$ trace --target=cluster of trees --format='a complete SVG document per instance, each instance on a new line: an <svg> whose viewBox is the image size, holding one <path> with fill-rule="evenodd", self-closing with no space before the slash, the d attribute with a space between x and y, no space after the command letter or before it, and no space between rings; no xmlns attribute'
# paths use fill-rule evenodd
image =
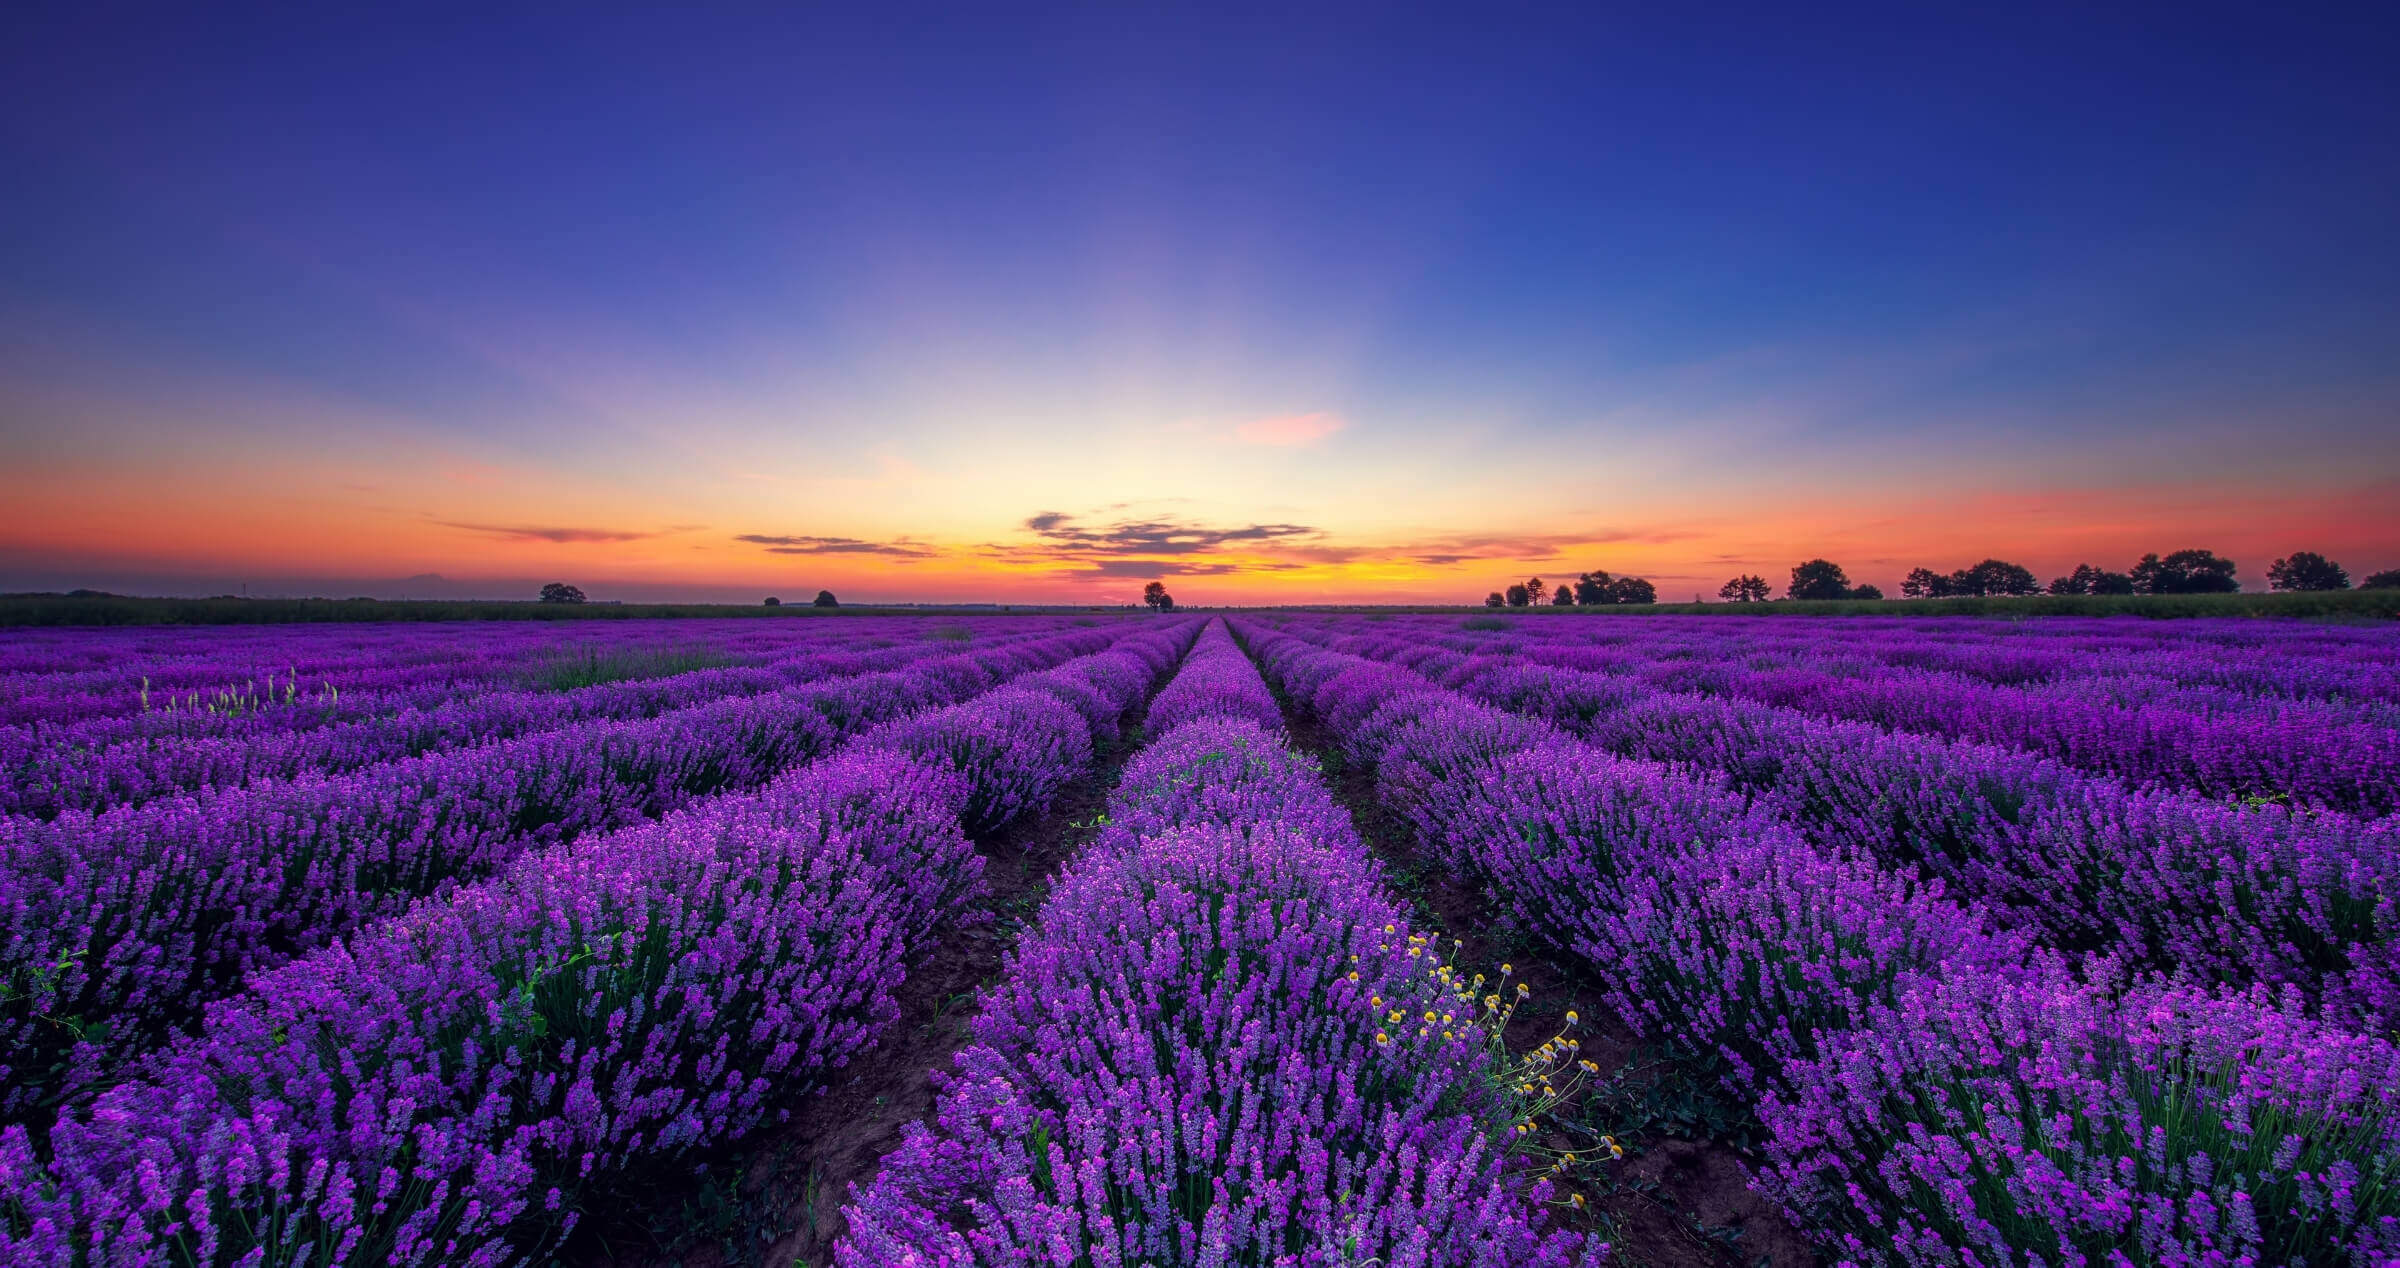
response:
<svg viewBox="0 0 2400 1268"><path fill-rule="evenodd" d="M1143 593L1143 603L1154 611L1163 612L1172 612L1175 607L1175 601L1161 581L1150 581L1145 587Z"/></svg>
<svg viewBox="0 0 2400 1268"><path fill-rule="evenodd" d="M811 605L818 608L831 608L838 607L838 601L830 590L820 590ZM778 607L783 604L779 597L769 596L764 601L764 606L773 607Z"/></svg>
<svg viewBox="0 0 2400 1268"><path fill-rule="evenodd" d="M539 602L547 604L582 604L588 602L585 593L575 586L561 582L554 582L544 585L539 593Z"/></svg>
<svg viewBox="0 0 2400 1268"><path fill-rule="evenodd" d="M2147 553L2126 572L2108 571L2086 563L2047 583L2046 592L2055 595L2168 595L2239 592L2235 563L2208 550L2192 549L2165 554ZM1907 598L1939 598L1959 596L2029 596L2045 592L2032 570L2013 562L1993 558L1944 574L1922 566L1909 572L1901 592ZM2273 562L2268 569L2269 588L2278 591L2316 591L2349 589L2347 570L2318 553L2303 551ZM1873 585L1850 586L1840 565L1818 558L1793 567L1787 599L1881 599L1881 592ZM1760 576L1744 574L1725 582L1719 597L1734 602L1760 602L1770 598L1770 585ZM2369 575L2361 588L2400 588L2400 568Z"/></svg>
<svg viewBox="0 0 2400 1268"><path fill-rule="evenodd" d="M1837 599L1880 600L1884 597L1879 587L1869 584L1851 585L1843 568L1834 562L1819 557L1793 567L1786 597L1794 599ZM1765 579L1754 574L1743 574L1729 580L1719 589L1719 598L1732 602L1761 602L1770 598L1771 586Z"/></svg>
<svg viewBox="0 0 2400 1268"><path fill-rule="evenodd" d="M1922 567L1914 568L1903 581L1901 589L1904 597L1914 598L2005 595L2021 596L2041 593L2041 587L2032 571L2021 565L1990 557L1977 564L1945 574Z"/></svg>
<svg viewBox="0 0 2400 1268"><path fill-rule="evenodd" d="M1594 570L1552 587L1537 576L1488 595L1484 605L1490 608L1544 606L1600 606L1656 603L1656 588L1647 579L1631 576L1614 577L1605 570Z"/></svg>

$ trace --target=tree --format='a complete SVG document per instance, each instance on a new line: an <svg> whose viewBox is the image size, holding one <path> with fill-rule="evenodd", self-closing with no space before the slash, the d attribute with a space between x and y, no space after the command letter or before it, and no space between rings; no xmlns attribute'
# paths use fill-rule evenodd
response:
<svg viewBox="0 0 2400 1268"><path fill-rule="evenodd" d="M1948 580L1950 594L1973 596L2000 595L2029 595L2038 593L2039 586L2032 572L2020 565L1993 558L1988 558L1980 563L1953 573Z"/></svg>
<svg viewBox="0 0 2400 1268"><path fill-rule="evenodd" d="M1719 590L1720 599L1746 603L1766 600L1771 588L1761 577L1751 574L1744 574L1727 581Z"/></svg>
<svg viewBox="0 0 2400 1268"><path fill-rule="evenodd" d="M1590 606L1606 605L1616 602L1613 596L1613 582L1609 573L1604 570L1594 570L1580 575L1574 583L1573 590L1575 601L1580 604Z"/></svg>
<svg viewBox="0 0 2400 1268"><path fill-rule="evenodd" d="M764 606L771 607L777 607L781 606L781 601L778 597L772 596L767 596L764 601Z"/></svg>
<svg viewBox="0 0 2400 1268"><path fill-rule="evenodd" d="M2150 594L2231 593L2239 591L2234 563L2201 549L2188 549L2175 552L2162 558L2155 553L2145 554L2129 573L2136 593Z"/></svg>
<svg viewBox="0 0 2400 1268"><path fill-rule="evenodd" d="M1842 567L1830 561L1820 558L1807 561L1793 568L1786 597L1792 599L1840 599L1848 592L1848 582Z"/></svg>
<svg viewBox="0 0 2400 1268"><path fill-rule="evenodd" d="M812 606L819 608L838 608L838 601L831 591L821 589L812 602Z"/></svg>
<svg viewBox="0 0 2400 1268"><path fill-rule="evenodd" d="M2095 569L2090 581L2090 593L2096 595L2127 595L2135 593L2133 580L2129 574Z"/></svg>
<svg viewBox="0 0 2400 1268"><path fill-rule="evenodd" d="M1489 594L1483 604L1488 608L1503 608L1506 602L1504 595L1500 592L1496 591Z"/></svg>
<svg viewBox="0 0 2400 1268"><path fill-rule="evenodd" d="M1146 585L1143 592L1143 602L1155 611L1164 612L1173 611L1174 601L1162 582L1153 580Z"/></svg>
<svg viewBox="0 0 2400 1268"><path fill-rule="evenodd" d="M1537 576L1528 579L1526 583L1530 604L1537 606L1545 604L1549 601L1550 591L1542 579Z"/></svg>
<svg viewBox="0 0 2400 1268"><path fill-rule="evenodd" d="M2360 584L2361 589L2373 590L2400 589L2400 569L2390 569L2368 574Z"/></svg>
<svg viewBox="0 0 2400 1268"><path fill-rule="evenodd" d="M1951 592L1951 579L1948 575L1935 572L1929 568L1919 567L1912 570L1902 582L1902 595L1908 598L1936 598L1947 597Z"/></svg>
<svg viewBox="0 0 2400 1268"><path fill-rule="evenodd" d="M578 587L562 582L553 582L543 586L540 592L539 601L546 604L582 604L587 602L586 596Z"/></svg>
<svg viewBox="0 0 2400 1268"><path fill-rule="evenodd" d="M1531 601L1528 587L1522 583L1509 585L1506 591L1506 604L1511 607L1528 607Z"/></svg>
<svg viewBox="0 0 2400 1268"><path fill-rule="evenodd" d="M1575 593L1569 584L1562 582L1556 587L1550 604L1555 607L1570 607L1575 605Z"/></svg>
<svg viewBox="0 0 2400 1268"><path fill-rule="evenodd" d="M1884 596L1879 587L1871 584L1863 584L1851 589L1848 598L1860 600L1881 601Z"/></svg>
<svg viewBox="0 0 2400 1268"><path fill-rule="evenodd" d="M1609 586L1610 601L1617 604L1654 604L1657 600L1655 586L1646 579L1627 576L1618 578Z"/></svg>
<svg viewBox="0 0 2400 1268"><path fill-rule="evenodd" d="M2087 563L2082 563L2069 573L2053 579L2047 587L2047 593L2054 595L2080 595L2090 593L2091 580L2099 570Z"/></svg>
<svg viewBox="0 0 2400 1268"><path fill-rule="evenodd" d="M2327 591L2349 589L2350 583L2346 570L2336 563L2315 552L2302 551L2274 561L2268 569L2270 588L2276 591Z"/></svg>

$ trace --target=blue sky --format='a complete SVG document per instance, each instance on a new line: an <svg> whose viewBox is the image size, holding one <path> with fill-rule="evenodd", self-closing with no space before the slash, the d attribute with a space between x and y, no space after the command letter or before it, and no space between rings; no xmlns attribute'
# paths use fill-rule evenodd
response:
<svg viewBox="0 0 2400 1268"><path fill-rule="evenodd" d="M1682 578L1842 549L1862 577L2004 553L2044 567L2211 541L2254 554L2310 547L2400 565L2400 247L2400 38L2389 10L1931 13L1920 7L1558 15L1531 10L947 13L937 9L602 17L578 10L203 13L36 6L8 18L0 101L0 413L0 580L455 577L467 584L567 571L608 584L735 594L801 573L747 537L919 543L923 550L807 555L798 562L887 598L1112 593L1138 581L1138 553L1102 568L1028 526L1044 511L1221 533L1278 522L1314 533L1147 558L1227 597L1472 595L1531 566L1607 566Z"/></svg>

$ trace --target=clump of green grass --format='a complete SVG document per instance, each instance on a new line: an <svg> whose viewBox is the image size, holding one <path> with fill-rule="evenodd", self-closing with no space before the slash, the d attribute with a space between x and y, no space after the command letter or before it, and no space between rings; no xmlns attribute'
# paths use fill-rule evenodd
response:
<svg viewBox="0 0 2400 1268"><path fill-rule="evenodd" d="M1473 631L1504 631L1512 628L1512 623L1506 619L1498 616L1476 615L1467 618L1461 622L1461 629Z"/></svg>
<svg viewBox="0 0 2400 1268"><path fill-rule="evenodd" d="M973 633L969 627L957 625L944 625L933 628L926 633L926 638L930 640L963 642L971 640Z"/></svg>
<svg viewBox="0 0 2400 1268"><path fill-rule="evenodd" d="M725 667L734 663L733 658L715 648L700 646L608 648L587 644L560 650L540 659L527 672L527 685L541 689L563 691L607 683L665 677L702 669Z"/></svg>

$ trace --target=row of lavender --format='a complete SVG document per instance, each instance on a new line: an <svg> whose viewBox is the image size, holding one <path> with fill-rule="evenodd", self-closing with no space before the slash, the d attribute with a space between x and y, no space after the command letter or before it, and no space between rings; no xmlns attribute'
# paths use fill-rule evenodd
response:
<svg viewBox="0 0 2400 1268"><path fill-rule="evenodd" d="M148 802L95 815L77 810L46 822L19 817L0 822L0 1112L0 1122L32 1116L106 1078L118 1063L155 1045L248 975L307 953L444 888L490 875L522 853L649 819L714 793L748 789L872 726L975 696L1009 680L1106 647L1126 629L1084 629L764 694L714 701L644 719L583 722L502 742L374 766L340 776L309 775Z"/></svg>
<svg viewBox="0 0 2400 1268"><path fill-rule="evenodd" d="M1628 678L1656 688L1755 700L1823 717L1868 722L1892 729L2018 748L2139 784L2184 788L2211 796L2274 799L2371 815L2400 812L2400 711L2383 700L2301 700L2275 695L2244 696L2214 688L2159 689L2117 672L2058 682L1995 683L1972 673L1883 661L1880 655L1974 655L1902 622L1811 624L1796 632L1758 630L1764 623L1695 618L1638 622L1531 622L1479 636L1451 621L1340 622L1330 627L1366 637L1433 643L1451 655L1508 654L1552 665ZM2305 676L2309 659L2251 651L2248 670L2259 678ZM2400 641L2381 630L2370 633L2400 651ZM2022 645L2001 654L2021 657Z"/></svg>
<svg viewBox="0 0 2400 1268"><path fill-rule="evenodd" d="M758 663L794 654L817 642L893 636L908 626L838 618L801 621L652 621L591 624L506 623L465 625L285 626L126 631L104 630L18 633L0 659L0 723L63 722L175 710L179 706L222 704L256 707L290 692L305 697L395 694L420 697L504 682L557 660L673 650L709 653L731 663Z"/></svg>
<svg viewBox="0 0 2400 1268"><path fill-rule="evenodd" d="M1504 1001L1459 979L1384 893L1377 869L1313 765L1280 742L1280 711L1253 665L1215 624L1149 712L1151 742L1125 769L1100 840L1065 874L973 1022L972 1041L942 1083L933 1124L918 1126L846 1211L851 1231L836 1252L841 1265L1259 1264L1558 1265L1599 1259L1603 1248L1542 1228L1541 1187L1520 1175L1507 1143L1523 1119L1495 1046Z"/></svg>
<svg viewBox="0 0 2400 1268"><path fill-rule="evenodd" d="M1717 1055L1733 1085L1754 1098L1768 1133L1759 1185L1844 1260L1877 1263L2380 1263L2400 1253L2400 1126L2388 1091L2400 1081L2400 1054L2390 1041L2325 1025L2288 998L2128 973L2122 961L2049 949L1871 851L1801 832L1778 797L1753 799L1709 771L1629 759L1412 674L1255 624L1242 631L1290 698L1319 714L1429 846L1529 930L1589 963L1609 1005L1636 1029Z"/></svg>
<svg viewBox="0 0 2400 1268"><path fill-rule="evenodd" d="M1650 675L1679 671L1710 690L1776 692L1789 696L1835 688L1855 679L1902 685L1946 697L1954 713L1986 701L2000 701L2004 713L1988 710L1990 734L2021 730L2047 744L2073 743L2072 710L2170 712L2180 728L2206 722L2313 728L2324 731L2392 729L2400 723L2400 703L2383 697L2396 686L2392 671L2379 669L2359 693L2334 690L2320 678L2326 662L2246 648L2229 659L2172 648L2102 657L2067 655L2022 636L2011 642L1957 639L1895 623L1858 629L1767 632L1737 621L1733 630L1713 641L1698 631L1663 629L1647 636L1590 644L1590 632L1563 630L1540 643L1568 648L1584 667ZM2010 711L2041 719L2031 728L2008 726Z"/></svg>
<svg viewBox="0 0 2400 1268"><path fill-rule="evenodd" d="M1622 756L1693 766L1725 778L1740 792L1769 799L1817 845L1872 854L1886 866L1931 876L2064 951L2111 953L2141 970L2181 973L2206 981L2296 990L2335 1021L2375 1032L2400 1027L2400 819L2362 820L2331 812L2228 804L2173 790L2140 790L2025 752L1813 717L1751 701L1669 691L1635 678L1560 667L1501 643L1468 656L1387 633L1343 638L1331 623L1288 623L1292 634L1405 667L1485 703L1544 720Z"/></svg>
<svg viewBox="0 0 2400 1268"><path fill-rule="evenodd" d="M957 654L960 644L951 638L898 640L867 622L812 621L820 636L739 659L750 662L564 691L529 688L475 674L395 688L393 671L356 675L346 696L315 683L302 695L296 675L241 708L162 708L0 728L0 811L48 816L68 808L101 809L157 796L315 770L331 772L523 734L588 719L640 717L726 695L748 694L861 673L896 670L921 659ZM989 649L1059 633L1058 623L1045 621L1014 629L986 630L976 646ZM460 651L456 632L445 632L437 642Z"/></svg>
<svg viewBox="0 0 2400 1268"><path fill-rule="evenodd" d="M1543 629L1545 636L1574 639L1587 645L1696 649L1716 660L1837 647L1841 654L1886 664L1947 671L2000 685L2080 682L2100 679L2164 684L2282 700L2313 700L2366 705L2400 703L2400 649L2386 632L2370 627L2294 627L2288 623L2050 618L2037 622L2001 622L1980 618L1845 621L1830 631L1811 623L1666 619L1633 623L1561 622Z"/></svg>
<svg viewBox="0 0 2400 1268"><path fill-rule="evenodd" d="M29 1264L270 1263L502 1264L540 1258L621 1185L769 1122L873 1042L897 1015L892 993L940 929L970 909L982 866L968 839L1046 803L1190 642L1192 624L1154 627L964 702L883 723L835 756L784 775L755 794L727 794L649 824L519 856L494 878L449 892L287 965L251 976L239 995L212 1004L200 1032L137 1064L128 1079L53 1126L46 1160L23 1127L0 1136L0 1258Z"/></svg>
<svg viewBox="0 0 2400 1268"><path fill-rule="evenodd" d="M106 674L92 682L130 682L126 675L149 676L161 687L203 687L221 680L226 666L299 667L306 672L442 663L498 666L521 663L564 649L641 650L664 644L706 645L737 654L769 654L825 637L829 628L874 629L899 637L909 625L958 622L929 616L922 622L834 617L779 621L748 619L338 624L21 629L0 652L0 687L15 688L42 676ZM1013 619L984 617L977 624Z"/></svg>

